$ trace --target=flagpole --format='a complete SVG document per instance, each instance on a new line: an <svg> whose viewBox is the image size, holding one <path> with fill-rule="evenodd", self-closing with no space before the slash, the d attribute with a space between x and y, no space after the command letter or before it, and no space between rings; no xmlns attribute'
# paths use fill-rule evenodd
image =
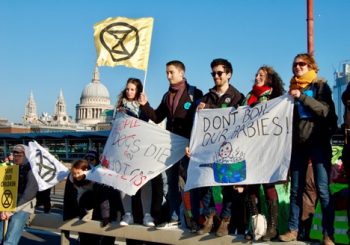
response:
<svg viewBox="0 0 350 245"><path fill-rule="evenodd" d="M146 69L145 72L143 83L143 93L145 90L146 85L147 73L148 69Z"/></svg>
<svg viewBox="0 0 350 245"><path fill-rule="evenodd" d="M144 77L143 88L143 92L145 92L146 84L147 75L148 71L149 58L151 49L151 39L150 37L149 44L149 51L147 59L147 65L145 71ZM153 29L153 18L152 20L152 27ZM152 29L151 30L152 33Z"/></svg>

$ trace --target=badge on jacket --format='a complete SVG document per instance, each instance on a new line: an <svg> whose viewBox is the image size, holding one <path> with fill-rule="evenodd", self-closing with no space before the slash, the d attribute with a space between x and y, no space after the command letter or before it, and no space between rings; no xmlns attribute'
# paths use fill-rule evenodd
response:
<svg viewBox="0 0 350 245"><path fill-rule="evenodd" d="M184 109L187 110L191 107L191 102L186 102L184 105Z"/></svg>

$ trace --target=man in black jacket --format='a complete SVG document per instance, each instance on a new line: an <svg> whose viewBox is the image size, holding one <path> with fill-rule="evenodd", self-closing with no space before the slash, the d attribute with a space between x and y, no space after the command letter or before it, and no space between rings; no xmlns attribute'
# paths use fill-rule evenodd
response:
<svg viewBox="0 0 350 245"><path fill-rule="evenodd" d="M235 107L236 108L241 105L244 99L244 95L235 88L229 82L232 77L233 71L231 64L227 59L215 59L211 62L212 76L215 84L213 88L209 89L209 93L205 94L201 102L197 108L199 109ZM217 236L223 236L229 234L228 228L231 217L231 209L233 198L235 201L236 206L239 201L243 201L243 197L239 198L239 193L236 192L232 186L224 186L222 189L222 194L223 198L222 203L222 210L220 216L221 220L220 225L216 233ZM216 214L215 201L214 203L212 188L219 188L217 187L203 187L201 191L203 195L202 201L203 207L203 213L205 217L205 221L202 228L198 232L198 234L204 234L210 232L213 226L213 221ZM239 232L243 232L241 227L236 227ZM242 216L240 220L244 220Z"/></svg>
<svg viewBox="0 0 350 245"><path fill-rule="evenodd" d="M203 95L202 91L193 86L189 85L185 77L185 65L180 61L174 60L166 63L166 68L167 78L170 84L169 89L164 95L162 100L157 109L153 109L148 102L146 95L143 92L139 101L141 111L147 115L149 119L150 119L157 124L167 118L166 129L171 132L189 139L191 133L195 111L197 106L197 102L201 99ZM177 226L180 216L181 194L179 190L179 177L180 173L187 173L187 169L189 158L186 156L166 171L168 187L167 196L170 212L169 222L158 224L156 228L167 228L170 226ZM185 180L186 180L186 176L180 176Z"/></svg>

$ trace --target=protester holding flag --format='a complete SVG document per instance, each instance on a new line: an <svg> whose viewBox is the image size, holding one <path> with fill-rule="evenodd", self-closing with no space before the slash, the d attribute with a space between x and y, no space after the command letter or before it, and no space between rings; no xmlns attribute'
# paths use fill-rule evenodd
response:
<svg viewBox="0 0 350 245"><path fill-rule="evenodd" d="M257 104L280 96L285 92L283 86L283 82L279 75L272 67L265 65L259 68L255 76L255 81L252 90L249 92L244 101L243 104L253 106ZM278 197L277 192L275 188L275 184L263 184L264 192L266 197L268 210L267 225L267 230L266 235L262 236L262 240L267 241L277 236L277 232L276 230L277 226L278 214ZM250 185L246 186L247 190L248 208L250 217L259 213L258 207L257 205L259 196L260 184L256 185ZM246 235L246 239L251 240L253 232Z"/></svg>
<svg viewBox="0 0 350 245"><path fill-rule="evenodd" d="M193 123L194 115L197 104L203 95L202 91L193 86L189 85L185 77L185 65L180 61L174 60L166 63L166 70L167 78L170 84L168 92L165 93L160 104L156 110L153 109L148 102L146 95L142 93L139 101L141 111L145 113L151 120L158 124L167 118L166 129L173 133L174 133L189 139ZM169 222L162 223L157 226L157 228L167 228L178 225L180 216L181 193L179 190L179 174L181 172L186 174L189 160L188 156L184 156L182 159L166 171L168 187L167 196L170 212L168 218ZM182 177L186 182L186 176L181 176ZM195 220L192 225L196 225Z"/></svg>
<svg viewBox="0 0 350 245"><path fill-rule="evenodd" d="M34 204L32 202L35 197L38 190L38 185L36 180L34 176L30 165L26 157L25 152L26 145L18 144L13 149L13 154L14 158L13 161L15 165L19 165L18 187L17 204L17 208L16 212L0 212L0 244L18 244L22 234L23 229L28 221L30 215L33 211ZM7 231L5 237L3 237L3 224L5 220L8 220L8 226Z"/></svg>
<svg viewBox="0 0 350 245"><path fill-rule="evenodd" d="M137 206L142 206L143 212L143 225L150 227L155 227L153 216L152 218L151 212L152 198L151 198L153 190L156 191L162 191L160 187L164 186L163 185L162 175L159 175L150 181L145 184L136 194L136 195L132 197L121 191L121 197L125 214L124 214L123 218L120 223L121 226L126 226L134 223L134 219L132 209L132 203ZM138 100L143 90L143 86L140 80L136 78L129 78L126 83L124 90L120 93L116 107L114 112L124 112L129 115L140 119L148 122L147 116L141 112ZM160 192L154 200L153 204L153 209L156 216L160 216L160 209L162 201L162 192ZM140 195L141 193L141 205L137 205ZM137 210L134 209L136 213Z"/></svg>
<svg viewBox="0 0 350 245"><path fill-rule="evenodd" d="M232 77L233 71L231 63L228 60L219 58L220 59L214 59L211 63L212 75L215 85L207 94L205 94L201 102L198 106L198 109L222 108L231 107L237 107L242 104L244 97L236 88L230 85L229 81ZM221 220L220 225L216 233L217 236L223 236L229 234L228 228L230 221L233 196L237 196L237 193L232 186L226 186L222 187L202 187L203 196L202 200L203 208L203 215L205 215L205 221L202 228L198 232L198 234L204 234L210 232L213 226L214 218L216 215L215 201L213 198L213 188L222 188L221 192L223 197L222 202L222 208L220 216Z"/></svg>
<svg viewBox="0 0 350 245"><path fill-rule="evenodd" d="M309 54L298 54L294 59L292 69L294 75L291 79L289 93L295 100L293 119L293 136L292 151L290 169L291 178L290 211L288 226L289 231L284 234L279 236L279 240L287 242L297 240L300 217L302 209L302 196L305 186L306 172L308 165L308 161L311 160L313 168L316 186L322 210L323 244L329 245L333 245L334 223L334 210L329 188L329 172L331 165L331 153L332 153L330 141L332 135L337 127L337 118L330 88L325 81L317 77L318 68L313 56Z"/></svg>

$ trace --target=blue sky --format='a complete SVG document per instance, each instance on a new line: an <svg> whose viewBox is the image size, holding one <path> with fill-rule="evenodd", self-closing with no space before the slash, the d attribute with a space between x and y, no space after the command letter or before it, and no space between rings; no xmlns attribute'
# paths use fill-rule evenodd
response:
<svg viewBox="0 0 350 245"><path fill-rule="evenodd" d="M234 71L231 83L245 94L251 89L255 73L259 66L266 64L273 66L287 85L291 77L291 64L295 54L307 51L306 23L306 0L185 0L168 1L138 0L129 1L113 0L29 0L1 0L0 5L0 83L1 87L0 106L0 117L4 117L13 122L21 122L25 105L32 90L39 113L46 112L53 115L55 102L62 88L67 106L68 114L75 118L75 107L85 86L91 81L96 59L96 54L93 36L93 25L107 18L120 16L132 18L154 17L154 25L146 86L146 91L152 106L157 107L169 85L164 72L166 62L177 58L186 64L186 76L189 82L207 92L213 83L210 73L210 62L215 58L222 57L231 61ZM350 1L346 0L314 0L315 55L320 69L319 75L325 77L333 87L334 72L344 60L350 59L349 13ZM109 67L100 67L101 82L108 88L113 105L128 77L144 78L144 71L118 66L113 68Z"/></svg>

